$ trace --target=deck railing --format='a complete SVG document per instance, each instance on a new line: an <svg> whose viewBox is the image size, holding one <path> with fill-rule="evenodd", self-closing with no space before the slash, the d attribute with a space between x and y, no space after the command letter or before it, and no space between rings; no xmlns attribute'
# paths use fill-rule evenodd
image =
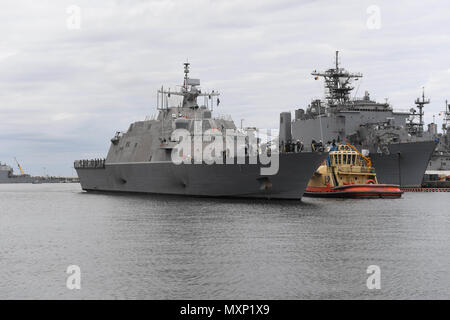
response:
<svg viewBox="0 0 450 320"><path fill-rule="evenodd" d="M74 163L74 168L77 169L83 168L84 169L92 169L105 168L105 159L91 159L87 160L76 160Z"/></svg>

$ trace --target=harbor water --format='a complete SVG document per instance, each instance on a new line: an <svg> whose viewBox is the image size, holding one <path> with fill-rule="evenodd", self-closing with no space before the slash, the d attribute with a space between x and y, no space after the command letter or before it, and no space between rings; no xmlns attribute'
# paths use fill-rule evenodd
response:
<svg viewBox="0 0 450 320"><path fill-rule="evenodd" d="M450 193L405 193L401 199L345 200L304 198L300 201L245 200L121 194L90 194L83 192L78 184L18 184L0 186L0 299L361 299L450 299ZM81 273L81 289L68 290L66 269L71 265L79 266ZM368 276L367 268L372 265L380 266L381 289L369 289L366 284Z"/></svg>

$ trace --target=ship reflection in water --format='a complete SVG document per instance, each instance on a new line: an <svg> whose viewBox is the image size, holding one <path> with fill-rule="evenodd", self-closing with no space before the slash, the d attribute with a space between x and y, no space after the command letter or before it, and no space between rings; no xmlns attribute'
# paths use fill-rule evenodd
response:
<svg viewBox="0 0 450 320"><path fill-rule="evenodd" d="M0 201L2 208L0 219L0 271L0 298L120 298L173 299L259 299L362 298L375 299L450 298L449 250L450 224L445 208L448 203L448 193L405 193L400 200L343 200L306 198L301 201L281 201L220 199L146 195L84 193L77 184L0 185ZM75 264L81 268L81 290L67 290L65 268ZM366 286L368 265L378 265L381 269L381 290L369 290Z"/></svg>

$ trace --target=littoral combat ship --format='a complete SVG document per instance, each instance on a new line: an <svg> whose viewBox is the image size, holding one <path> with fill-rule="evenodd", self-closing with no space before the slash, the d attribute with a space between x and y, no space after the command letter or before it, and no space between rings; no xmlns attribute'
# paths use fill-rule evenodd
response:
<svg viewBox="0 0 450 320"><path fill-rule="evenodd" d="M87 191L128 192L220 197L239 197L285 199L300 199L312 175L328 154L324 152L299 152L279 153L277 148L268 148L263 151L255 132L251 133L238 130L230 117L212 117L214 98L218 106L218 92L202 93L199 87L201 80L189 78L189 63L184 63L184 82L179 91L158 90L157 99L158 114L156 118L132 123L126 133L117 132L111 140L111 145L106 159L75 161L74 166L79 176L82 189ZM175 106L169 106L170 96L178 96L182 102ZM200 106L197 101L199 97L203 98L204 104Z"/></svg>
<svg viewBox="0 0 450 320"><path fill-rule="evenodd" d="M417 187L421 185L423 176L437 142L433 140L426 140L411 133L408 119L415 114L408 112L397 112L387 103L381 103L371 100L367 90L363 98L351 98L350 94L354 88L350 84L363 76L359 73L352 73L339 66L337 51L335 66L323 72L315 71L311 73L317 81L321 76L325 82L325 102L319 99L313 100L307 109L296 109L295 118L291 123L290 113L281 113L284 123L280 123L280 132L289 132L289 134L280 135L280 140L287 139L299 140L309 147L319 142L326 144L333 141L350 143L360 150L369 155L377 174L378 181L383 184L394 184L403 187Z"/></svg>

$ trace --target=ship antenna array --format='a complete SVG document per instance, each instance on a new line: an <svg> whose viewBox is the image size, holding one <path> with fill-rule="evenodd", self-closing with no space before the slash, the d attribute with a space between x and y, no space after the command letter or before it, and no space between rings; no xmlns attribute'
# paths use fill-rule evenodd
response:
<svg viewBox="0 0 450 320"><path fill-rule="evenodd" d="M450 128L450 104L449 106L447 99L445 102L445 106L444 117L442 127L444 134L447 134Z"/></svg>
<svg viewBox="0 0 450 320"><path fill-rule="evenodd" d="M184 75L185 73L184 80L184 88L187 89L188 80L189 68L190 64L189 62L185 62L184 65Z"/></svg>
<svg viewBox="0 0 450 320"><path fill-rule="evenodd" d="M328 100L328 105L334 107L340 103L344 103L350 100L349 98L350 92L355 88L350 85L353 80L357 80L362 77L362 73L351 73L343 68L339 68L339 51L336 51L335 64L335 68L329 69L324 72L313 71L312 74L317 81L319 77L323 77L325 82L326 96L325 98Z"/></svg>
<svg viewBox="0 0 450 320"><path fill-rule="evenodd" d="M170 88L166 91L165 91L163 86L161 86L161 89L157 90L157 110L165 110L169 108L169 99L171 95L172 91L171 93Z"/></svg>
<svg viewBox="0 0 450 320"><path fill-rule="evenodd" d="M185 101L187 106L194 107L198 107L195 101L196 101L197 97L204 97L205 102L205 106L208 106L208 100L210 100L210 110L213 111L214 103L213 97L217 97L216 107L220 102L218 96L221 94L213 89L211 92L202 92L196 87L200 85L200 79L193 79L189 78L189 71L190 63L185 61L184 66L184 82L181 88L181 92L176 91L164 90L163 86L157 92L157 109L163 111L163 118L165 117L165 113L169 108L169 99L172 95L179 96L183 96L182 106L185 107Z"/></svg>
<svg viewBox="0 0 450 320"><path fill-rule="evenodd" d="M337 71L339 68L339 58L338 54L339 56L339 51L336 51L336 55L335 59L336 69Z"/></svg>
<svg viewBox="0 0 450 320"><path fill-rule="evenodd" d="M421 99L419 98L416 99L415 102L416 105L419 110L419 121L418 126L419 130L419 134L422 134L423 132L423 127L424 123L423 116L424 118L424 113L423 109L425 105L430 103L430 99L425 99L424 88L423 86L422 88L422 95Z"/></svg>

